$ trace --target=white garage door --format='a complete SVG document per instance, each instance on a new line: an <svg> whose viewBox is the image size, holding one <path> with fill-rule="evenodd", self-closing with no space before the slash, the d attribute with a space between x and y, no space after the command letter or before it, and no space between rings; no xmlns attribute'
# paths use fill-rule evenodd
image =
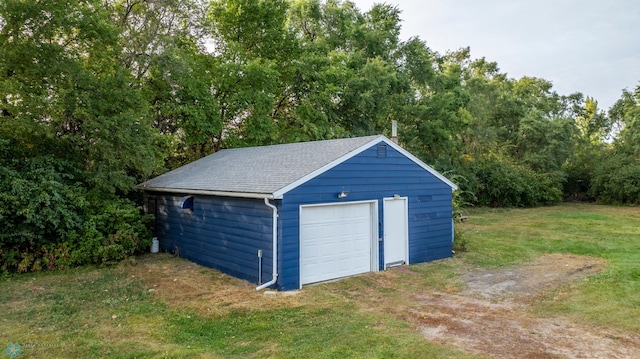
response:
<svg viewBox="0 0 640 359"><path fill-rule="evenodd" d="M300 219L300 268L301 284L314 283L371 271L372 267L372 235L373 231L372 218L372 203L356 203L350 204L307 206L301 208Z"/></svg>

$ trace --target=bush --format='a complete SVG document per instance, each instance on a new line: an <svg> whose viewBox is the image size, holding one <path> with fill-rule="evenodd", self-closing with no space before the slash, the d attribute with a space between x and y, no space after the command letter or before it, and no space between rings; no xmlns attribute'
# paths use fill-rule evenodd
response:
<svg viewBox="0 0 640 359"><path fill-rule="evenodd" d="M633 155L624 153L614 153L604 161L601 161L596 167L594 175L589 193L597 198L599 202L605 203L626 204L640 204L640 159L634 157Z"/></svg>
<svg viewBox="0 0 640 359"><path fill-rule="evenodd" d="M476 196L467 198L470 202L477 205L495 207L525 207L551 204L560 202L562 198L562 174L555 174L537 173L526 166L492 158L472 162L466 169L464 190Z"/></svg>
<svg viewBox="0 0 640 359"><path fill-rule="evenodd" d="M65 163L48 157L38 157L25 160L18 169L0 165L0 225L3 229L0 233L0 248L12 248L39 247L58 242L61 238L65 238L79 229L82 222L82 214L87 208L87 202L82 188L72 183L73 177L69 174L63 174L66 168Z"/></svg>
<svg viewBox="0 0 640 359"><path fill-rule="evenodd" d="M140 215L141 209L125 199L110 202L97 214L90 216L83 226L80 239L71 254L72 263L77 265L90 263L111 264L149 247L151 243L151 234L146 225L146 218Z"/></svg>
<svg viewBox="0 0 640 359"><path fill-rule="evenodd" d="M116 198L92 198L82 185L74 182L74 177L64 162L46 156L0 163L0 229L0 271L16 271L20 272L46 270L93 263L104 264L114 263L150 246L151 235L145 225L146 219L141 214L141 208L129 201Z"/></svg>
<svg viewBox="0 0 640 359"><path fill-rule="evenodd" d="M469 237L466 232L460 229L456 226L454 230L454 241L452 246L452 250L455 252L466 252L470 249L468 249L468 245Z"/></svg>
<svg viewBox="0 0 640 359"><path fill-rule="evenodd" d="M67 233L66 237L56 237L61 241L57 243L49 243L27 241L11 246L3 245L0 249L0 257L2 261L1 271L13 271L24 272L67 268L73 266L89 264L112 264L136 253L146 250L151 245L151 234L146 227L146 218L140 214L140 208L125 200L116 200L109 202L98 214L89 215L77 231Z"/></svg>

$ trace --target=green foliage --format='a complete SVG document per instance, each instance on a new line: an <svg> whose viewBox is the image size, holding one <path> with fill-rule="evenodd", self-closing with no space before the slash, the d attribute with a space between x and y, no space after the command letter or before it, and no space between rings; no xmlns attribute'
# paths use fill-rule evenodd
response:
<svg viewBox="0 0 640 359"><path fill-rule="evenodd" d="M82 178L76 178L98 192L129 191L141 174L150 172L157 162L154 141L155 132L143 119L146 109L139 92L131 87L132 76L118 63L118 32L99 1L78 3L55 1L45 5L32 1L23 2L7 1L0 9L0 16L7 22L0 32L0 110L7 134L19 144L32 146L35 153L49 153L47 146L56 144L54 156L72 162ZM35 138L35 142L23 143L19 135L32 131L50 137L48 142Z"/></svg>
<svg viewBox="0 0 640 359"><path fill-rule="evenodd" d="M1 247L29 247L52 243L56 242L58 238L65 238L71 233L77 230L81 219L80 215L87 205L82 188L78 186L69 185L70 175L64 172L69 168L49 156L30 158L20 161L19 166L7 166L0 163L0 201L4 204L0 208L0 225L4 229L0 234L0 241ZM13 163L19 162L13 159Z"/></svg>
<svg viewBox="0 0 640 359"><path fill-rule="evenodd" d="M171 53L173 49L187 39L196 40L206 32L205 28L209 25L205 18L204 2L193 0L134 1L128 0L104 0L102 4L119 30L120 34L118 43L122 49L118 55L119 62L132 73L137 81L142 81L149 73L158 57L162 57L167 52Z"/></svg>
<svg viewBox="0 0 640 359"><path fill-rule="evenodd" d="M599 201L607 203L619 203L636 204L640 203L640 85L632 92L624 90L622 96L610 111L610 117L622 127L619 135L613 143L612 149L604 153L601 160L595 166L590 193L597 197Z"/></svg>
<svg viewBox="0 0 640 359"><path fill-rule="evenodd" d="M640 159L625 153L613 153L606 157L606 161L601 161L595 168L593 178L591 182L590 192L593 196L597 197L600 202L608 203L629 204L640 204Z"/></svg>
<svg viewBox="0 0 640 359"><path fill-rule="evenodd" d="M516 147L516 158L521 162L537 172L552 174L560 171L563 165L569 157L572 151L572 146L573 132L575 128L572 119L560 118L547 119L537 110L528 113L525 117L521 119ZM560 178L564 175L560 174Z"/></svg>
<svg viewBox="0 0 640 359"><path fill-rule="evenodd" d="M112 264L148 248L151 243L151 234L147 228L145 217L140 215L141 209L127 200L113 200L98 208L92 209L85 207L80 211L76 208L71 209L61 206L59 208L66 210L64 219L72 223L74 228L61 228L62 233L46 233L46 229L57 227L47 222L30 230L19 227L27 221L5 216L0 217L0 224L9 228L8 234L0 238L0 257L2 261L1 271L16 271L21 272L57 269L86 264ZM31 213L33 219L51 220L50 204L46 204L44 214Z"/></svg>
<svg viewBox="0 0 640 359"><path fill-rule="evenodd" d="M291 57L293 48L292 35L285 26L288 7L288 1L284 0L215 0L210 3L208 14L212 24L215 40L218 46L229 52L241 53L249 59L279 59L285 61Z"/></svg>
<svg viewBox="0 0 640 359"><path fill-rule="evenodd" d="M495 158L489 158L471 162L468 166L467 184L463 188L468 191L475 194L475 200L471 202L482 206L501 207L527 207L545 205L556 203L562 201L562 185L546 174L536 172L524 165L511 163L507 160Z"/></svg>
<svg viewBox="0 0 640 359"><path fill-rule="evenodd" d="M117 196L130 192L138 181L153 170L157 164L156 131L145 122L146 106L139 91L131 86L133 78L120 62L119 32L100 1L72 2L61 0L48 2L8 0L0 4L0 18L4 22L0 32L0 175L0 223L4 229L0 236L0 251L2 270L24 271L56 268L96 261L112 262L141 249L148 235L139 225L141 221L140 210L133 204L120 200ZM114 225L106 226L104 214L116 221ZM110 206L115 203L122 207L123 213L116 211ZM83 251L81 247L88 243L95 243Z"/></svg>
<svg viewBox="0 0 640 359"><path fill-rule="evenodd" d="M576 146L576 150L571 155L568 161L564 164L563 169L567 177L563 189L565 199L577 201L592 200L594 197L588 193L592 187L592 182L597 166L600 162L604 152L601 145L595 146L585 145L584 147L580 146Z"/></svg>
<svg viewBox="0 0 640 359"><path fill-rule="evenodd" d="M639 84L633 92L624 89L621 97L609 111L609 117L612 122L616 123L616 127L621 130L614 143L614 147L621 152L640 158L640 86Z"/></svg>
<svg viewBox="0 0 640 359"><path fill-rule="evenodd" d="M467 232L463 230L456 226L454 229L454 241L452 245L452 249L454 253L467 252L469 249L469 242L470 238ZM460 221L457 222L460 223Z"/></svg>
<svg viewBox="0 0 640 359"><path fill-rule="evenodd" d="M80 232L78 242L71 253L71 262L76 265L93 263L112 264L149 247L151 243L151 234L146 225L147 221L145 217L140 215L141 209L130 202L125 200L117 200L106 203L96 214L88 217Z"/></svg>

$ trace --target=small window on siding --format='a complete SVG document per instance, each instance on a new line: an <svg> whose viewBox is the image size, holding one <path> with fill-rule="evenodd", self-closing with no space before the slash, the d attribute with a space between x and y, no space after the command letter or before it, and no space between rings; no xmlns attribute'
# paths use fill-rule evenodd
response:
<svg viewBox="0 0 640 359"><path fill-rule="evenodd" d="M181 209L193 210L194 206L194 200L193 196L185 196L181 198L179 205Z"/></svg>
<svg viewBox="0 0 640 359"><path fill-rule="evenodd" d="M386 144L378 144L377 149L377 157L380 158L386 158L387 154L387 148Z"/></svg>

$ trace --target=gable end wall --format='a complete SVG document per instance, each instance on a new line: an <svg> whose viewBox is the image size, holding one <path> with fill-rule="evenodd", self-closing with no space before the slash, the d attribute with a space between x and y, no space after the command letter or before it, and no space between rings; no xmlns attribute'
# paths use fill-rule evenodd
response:
<svg viewBox="0 0 640 359"><path fill-rule="evenodd" d="M376 143L370 148L283 195L281 214L281 236L280 240L281 252L279 259L280 275L277 289L284 290L298 289L300 281L299 274L299 205L326 203L342 203L351 201L378 200L378 239L383 236L383 198L393 197L395 193L402 197L408 197L409 245L409 263L417 263L451 257L452 226L451 209L452 188L388 145L385 158L378 157L378 147ZM379 241L380 265L379 269L383 269L384 243ZM349 191L348 198L338 200L337 195L343 190Z"/></svg>

